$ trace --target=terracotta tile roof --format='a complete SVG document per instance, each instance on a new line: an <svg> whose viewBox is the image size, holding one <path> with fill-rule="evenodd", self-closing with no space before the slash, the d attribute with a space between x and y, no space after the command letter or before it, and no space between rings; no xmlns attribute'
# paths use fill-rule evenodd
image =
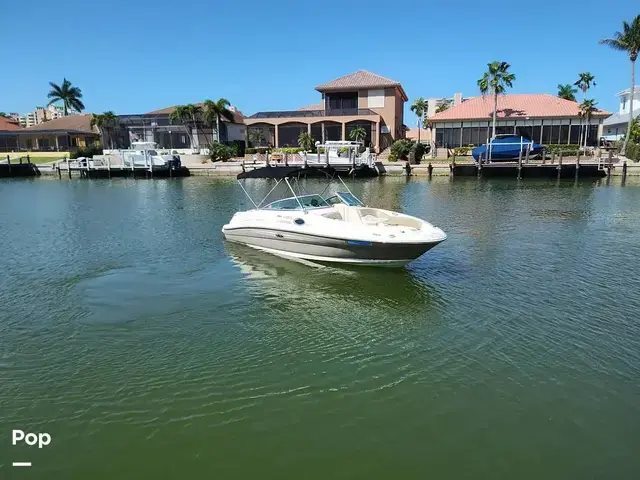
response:
<svg viewBox="0 0 640 480"><path fill-rule="evenodd" d="M395 87L399 88L404 97L406 96L401 84L398 82L364 70L360 70L356 72L317 86L315 89L320 92L344 89L376 88Z"/></svg>
<svg viewBox="0 0 640 480"><path fill-rule="evenodd" d="M46 122L23 129L22 131L27 132L50 131L54 130L67 131L79 131L97 134L96 130L92 129L90 125L92 114L86 113L88 114L78 114L51 120Z"/></svg>
<svg viewBox="0 0 640 480"><path fill-rule="evenodd" d="M317 104L313 104L301 107L296 110L300 111L305 111L320 110L324 110L324 105L323 103L319 103Z"/></svg>
<svg viewBox="0 0 640 480"><path fill-rule="evenodd" d="M174 111L176 106L167 107L149 112L144 115L159 115L170 114ZM241 111L236 109L235 111L232 111L234 119L232 123L243 124L245 116ZM198 106L202 106L204 102L199 102L199 103L194 104Z"/></svg>
<svg viewBox="0 0 640 480"><path fill-rule="evenodd" d="M13 119L0 116L0 131L2 131L17 130L21 128L17 121L13 120Z"/></svg>
<svg viewBox="0 0 640 480"><path fill-rule="evenodd" d="M534 118L547 117L578 117L580 112L578 103L562 99L549 94L507 94L498 96L498 105L497 118L523 118L530 117ZM429 121L476 120L483 120L491 118L493 111L493 96L478 96L431 117ZM611 113L603 110L597 110L593 115L597 117L607 117Z"/></svg>

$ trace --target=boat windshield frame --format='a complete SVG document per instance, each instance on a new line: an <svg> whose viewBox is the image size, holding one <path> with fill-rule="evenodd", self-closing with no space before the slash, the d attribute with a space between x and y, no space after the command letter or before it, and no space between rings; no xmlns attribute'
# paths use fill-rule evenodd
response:
<svg viewBox="0 0 640 480"><path fill-rule="evenodd" d="M324 208L330 208L332 205L319 194L309 194L306 195L290 197L278 200L261 207L259 209L270 210L308 210ZM287 207L279 207L278 204L287 205ZM314 199L317 203L314 204Z"/></svg>
<svg viewBox="0 0 640 480"><path fill-rule="evenodd" d="M359 198L354 195L340 176L336 176L347 192L337 192L333 196L326 198L322 194L317 194L297 195L289 180L290 174L303 171L307 168L303 168L289 173L276 180L275 184L260 202L256 203L244 187L239 177L238 183L245 194L257 210L301 210L306 213L310 209L330 208L335 204L327 200L337 198L341 201L340 202L348 206L359 206L364 207L365 205ZM283 181L294 196L277 200L264 205L266 201L273 192ZM273 208L279 203L284 203L292 205L286 208ZM310 201L316 199L317 206ZM333 174L329 179L330 180L334 178ZM329 183L325 190L329 187Z"/></svg>

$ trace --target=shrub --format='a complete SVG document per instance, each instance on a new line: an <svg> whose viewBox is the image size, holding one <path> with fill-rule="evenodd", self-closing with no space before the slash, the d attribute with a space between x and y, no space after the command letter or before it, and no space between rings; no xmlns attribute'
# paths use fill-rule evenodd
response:
<svg viewBox="0 0 640 480"><path fill-rule="evenodd" d="M389 158L390 161L403 160L407 160L408 158L414 143L413 141L406 139L401 139L394 142L391 147Z"/></svg>
<svg viewBox="0 0 640 480"><path fill-rule="evenodd" d="M464 146L462 147L457 147L453 149L455 157L456 156L465 156L471 154L472 148L473 147Z"/></svg>
<svg viewBox="0 0 640 480"><path fill-rule="evenodd" d="M77 150L70 153L70 159L76 159L82 157L93 158L94 155L103 155L103 148L96 146L89 146L87 147L79 147Z"/></svg>
<svg viewBox="0 0 640 480"><path fill-rule="evenodd" d="M215 141L209 145L210 156L211 162L221 161L225 162L231 158L232 158L234 152L233 151L232 147L216 141Z"/></svg>
<svg viewBox="0 0 640 480"><path fill-rule="evenodd" d="M414 142L411 148L409 156L410 163L419 164L425 152L425 146L421 143Z"/></svg>
<svg viewBox="0 0 640 480"><path fill-rule="evenodd" d="M636 144L631 142L627 145L626 157L630 160L634 161L635 162L639 162L640 160L640 144Z"/></svg>
<svg viewBox="0 0 640 480"><path fill-rule="evenodd" d="M227 143L227 145L231 147L233 154L234 157L243 157L245 153L246 149L245 148L245 141L234 140L232 141Z"/></svg>

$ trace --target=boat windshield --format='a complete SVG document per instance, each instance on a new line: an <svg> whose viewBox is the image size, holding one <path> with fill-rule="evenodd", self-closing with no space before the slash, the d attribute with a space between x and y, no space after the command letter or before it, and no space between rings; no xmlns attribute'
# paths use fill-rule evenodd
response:
<svg viewBox="0 0 640 480"><path fill-rule="evenodd" d="M356 197L353 194L345 192L337 192L335 195L325 200L329 203L333 205L338 203L342 203L348 206L364 206L364 204Z"/></svg>
<svg viewBox="0 0 640 480"><path fill-rule="evenodd" d="M330 206L320 195L314 194L310 195L300 196L296 198L294 197L284 199L273 202L263 207L264 209L291 210L300 209L300 203L305 208L311 209L316 208L326 208Z"/></svg>

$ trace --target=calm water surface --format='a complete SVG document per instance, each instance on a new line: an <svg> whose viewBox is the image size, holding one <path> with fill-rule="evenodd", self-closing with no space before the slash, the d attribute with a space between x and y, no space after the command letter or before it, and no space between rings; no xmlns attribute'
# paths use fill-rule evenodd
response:
<svg viewBox="0 0 640 480"><path fill-rule="evenodd" d="M221 242L220 228L236 210L249 205L235 181L201 178L166 181L64 181L54 180L0 181L0 478L70 479L251 478L383 478L640 479L640 185L630 180L627 184L494 181L379 179L357 182L353 189L370 204L425 217L449 233L449 239L404 270L313 268ZM52 445L42 449L11 446L11 428L52 434ZM257 197L271 187L266 180L248 184ZM12 461L33 461L32 469L13 469Z"/></svg>

